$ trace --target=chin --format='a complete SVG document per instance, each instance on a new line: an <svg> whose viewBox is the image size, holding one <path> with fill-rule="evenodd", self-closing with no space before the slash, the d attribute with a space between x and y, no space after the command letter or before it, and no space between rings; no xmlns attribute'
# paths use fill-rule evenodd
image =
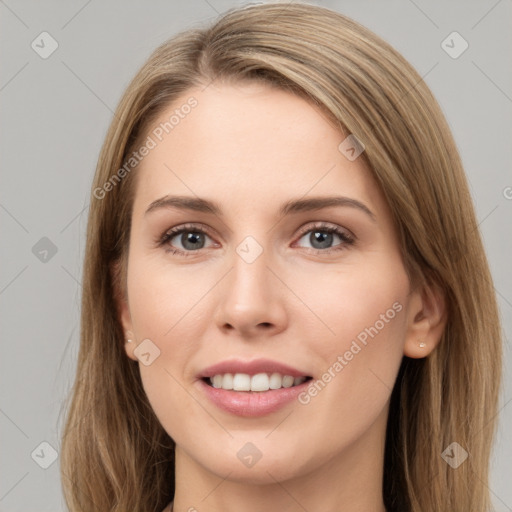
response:
<svg viewBox="0 0 512 512"><path fill-rule="evenodd" d="M260 442L261 450L257 451L258 440L252 446L245 435L243 441L233 439L233 448L222 450L223 456L219 457L219 447L212 447L211 453L207 454L203 453L195 460L206 469L222 478L241 483L263 485L288 480L306 474L311 470L312 460L303 460L297 457L297 443L287 449L282 446L273 446L269 442L264 448ZM305 453L301 449L301 454Z"/></svg>

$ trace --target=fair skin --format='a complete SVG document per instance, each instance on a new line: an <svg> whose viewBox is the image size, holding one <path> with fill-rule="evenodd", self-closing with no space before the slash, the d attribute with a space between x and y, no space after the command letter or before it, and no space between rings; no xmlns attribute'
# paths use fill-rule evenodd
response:
<svg viewBox="0 0 512 512"><path fill-rule="evenodd" d="M345 137L312 105L297 96L259 84L212 84L204 90L191 89L164 111L155 124L168 120L173 111L193 95L199 104L141 161L133 209L127 275L127 301L120 304L122 326L133 342L125 344L128 357L138 362L134 349L146 338L159 348L160 354L149 366L139 363L144 389L161 424L176 443L176 485L174 511L229 512L370 511L385 511L382 494L384 448L389 399L403 356L425 357L437 346L445 323L442 297L428 289L411 290L400 253L396 231L387 203L362 158L350 161L337 149ZM401 306L369 342L306 404L295 399L274 412L249 418L221 409L204 394L198 373L207 366L232 358L248 361L263 357L296 367L316 381L344 354L362 331L374 325L396 302ZM332 196L344 196L362 203L373 215L349 204L279 215L279 208L288 200ZM219 214L167 207L145 213L151 203L167 194L214 200L222 210ZM236 248L250 235L264 251L249 264ZM250 468L236 455L248 441L258 449L262 457ZM192 222L194 227L159 246L155 241L171 228ZM354 238L353 244L314 225L319 222L338 229ZM209 232L187 244L201 226ZM190 255L172 254L168 249L188 251Z"/></svg>

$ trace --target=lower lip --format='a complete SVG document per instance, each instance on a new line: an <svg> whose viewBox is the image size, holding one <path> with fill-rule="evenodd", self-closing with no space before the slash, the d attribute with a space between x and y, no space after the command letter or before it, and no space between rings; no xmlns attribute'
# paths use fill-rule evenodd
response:
<svg viewBox="0 0 512 512"><path fill-rule="evenodd" d="M293 401L312 381L311 379L296 386L263 392L250 392L226 390L208 385L207 383L200 379L198 382L200 387L209 399L217 406L223 410L238 416L251 417L262 416L276 411Z"/></svg>

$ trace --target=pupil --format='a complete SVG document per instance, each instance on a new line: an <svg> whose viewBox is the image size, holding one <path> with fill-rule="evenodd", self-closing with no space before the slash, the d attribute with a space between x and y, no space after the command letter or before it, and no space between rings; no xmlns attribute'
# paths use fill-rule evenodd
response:
<svg viewBox="0 0 512 512"><path fill-rule="evenodd" d="M312 246L316 248L328 248L329 246L332 242L333 234L331 233L317 232L313 232L311 235L312 239L311 237ZM316 245L318 241L319 243L320 247L315 247L315 243Z"/></svg>
<svg viewBox="0 0 512 512"><path fill-rule="evenodd" d="M202 234L200 233L193 233L189 232L191 233L184 233L182 237L182 241L183 247L190 249L197 249L198 247L198 243L196 242L200 241Z"/></svg>

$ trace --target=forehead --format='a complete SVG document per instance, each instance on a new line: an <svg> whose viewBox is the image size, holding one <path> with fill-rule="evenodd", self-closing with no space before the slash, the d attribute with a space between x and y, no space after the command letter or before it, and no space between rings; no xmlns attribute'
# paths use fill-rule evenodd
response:
<svg viewBox="0 0 512 512"><path fill-rule="evenodd" d="M186 91L162 112L147 132L153 147L137 167L138 181L134 208L139 210L164 194L176 194L215 198L220 203L240 208L250 203L255 206L270 208L273 201L281 203L290 197L337 192L374 203L380 200L373 177L361 158L351 161L338 148L346 136L328 120L318 107L298 96L286 91L258 83L220 85L213 83L203 90L196 88Z"/></svg>

